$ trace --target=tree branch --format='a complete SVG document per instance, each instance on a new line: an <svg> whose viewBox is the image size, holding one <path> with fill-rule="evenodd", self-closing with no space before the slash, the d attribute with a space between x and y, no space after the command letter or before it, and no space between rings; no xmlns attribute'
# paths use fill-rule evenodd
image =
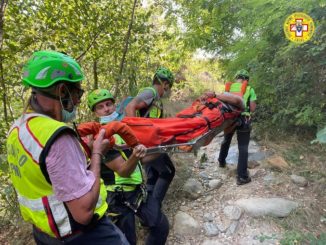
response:
<svg viewBox="0 0 326 245"><path fill-rule="evenodd" d="M121 79L125 62L125 59L128 51L129 41L131 33L133 23L134 19L135 10L136 8L137 0L134 0L132 12L131 18L129 24L127 34L126 32L125 43L123 53L123 55L120 63L118 76L115 85L115 97L118 95L119 81L120 83Z"/></svg>

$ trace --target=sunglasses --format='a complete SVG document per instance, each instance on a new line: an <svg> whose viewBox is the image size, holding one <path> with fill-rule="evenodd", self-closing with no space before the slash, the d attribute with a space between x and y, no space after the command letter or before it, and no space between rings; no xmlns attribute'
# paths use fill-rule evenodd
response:
<svg viewBox="0 0 326 245"><path fill-rule="evenodd" d="M82 89L73 85L70 85L69 83L68 89L73 97L74 96L75 96L80 100L83 95L85 91Z"/></svg>

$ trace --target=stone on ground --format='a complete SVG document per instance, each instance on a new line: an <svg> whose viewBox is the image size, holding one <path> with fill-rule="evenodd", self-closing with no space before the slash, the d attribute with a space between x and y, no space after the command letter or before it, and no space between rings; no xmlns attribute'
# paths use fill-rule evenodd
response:
<svg viewBox="0 0 326 245"><path fill-rule="evenodd" d="M203 191L203 187L201 183L197 180L193 178L191 178L187 180L183 187L183 190L186 196L187 197L191 199L196 199L202 195Z"/></svg>
<svg viewBox="0 0 326 245"><path fill-rule="evenodd" d="M200 226L199 224L193 217L186 213L181 211L178 211L174 219L174 229L175 233L183 235L196 235L200 234Z"/></svg>
<svg viewBox="0 0 326 245"><path fill-rule="evenodd" d="M285 161L283 157L275 155L276 156L272 156L267 159L267 161L272 167L282 171L283 170L288 169L289 167L288 163Z"/></svg>
<svg viewBox="0 0 326 245"><path fill-rule="evenodd" d="M240 199L235 202L235 204L244 209L246 213L254 217L262 216L266 215L274 217L284 217L288 216L291 212L291 211L295 209L300 205L296 202L292 201L281 198L250 198L248 199Z"/></svg>
<svg viewBox="0 0 326 245"><path fill-rule="evenodd" d="M294 175L294 174L290 176L293 183L294 183L301 187L304 187L308 185L308 183L307 179L304 178L304 177L296 175Z"/></svg>
<svg viewBox="0 0 326 245"><path fill-rule="evenodd" d="M229 218L231 220L239 220L242 214L242 210L239 207L235 206L227 206L225 207L224 207L223 211L227 218Z"/></svg>

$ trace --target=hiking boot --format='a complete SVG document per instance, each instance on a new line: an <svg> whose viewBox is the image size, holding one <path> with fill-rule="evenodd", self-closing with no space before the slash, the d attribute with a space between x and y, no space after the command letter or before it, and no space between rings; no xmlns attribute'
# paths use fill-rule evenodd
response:
<svg viewBox="0 0 326 245"><path fill-rule="evenodd" d="M226 166L226 162L224 161L219 161L219 167L221 168L225 168Z"/></svg>
<svg viewBox="0 0 326 245"><path fill-rule="evenodd" d="M238 176L237 179L237 183L236 181L237 185L243 185L248 183L251 182L251 177L249 177L249 176L245 178L241 177Z"/></svg>

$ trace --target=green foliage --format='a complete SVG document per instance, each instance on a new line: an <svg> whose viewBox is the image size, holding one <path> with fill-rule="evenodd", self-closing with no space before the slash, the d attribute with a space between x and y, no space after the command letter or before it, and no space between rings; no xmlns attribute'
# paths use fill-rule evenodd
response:
<svg viewBox="0 0 326 245"><path fill-rule="evenodd" d="M326 233L323 233L321 234L317 237L310 233L306 234L303 233L298 231L288 231L290 232L286 232L280 242L281 245L286 245L305 244L310 244L321 245L326 243Z"/></svg>
<svg viewBox="0 0 326 245"><path fill-rule="evenodd" d="M0 155L0 219L0 223L4 225L10 222L11 224L15 225L20 218L20 216L18 204L15 191L13 187L10 182L8 171L8 164L6 160L6 155L2 154L4 155Z"/></svg>
<svg viewBox="0 0 326 245"><path fill-rule="evenodd" d="M216 54L220 62L220 67L224 70L226 79L232 79L236 70L243 68L248 70L251 74L250 84L255 88L258 98L257 119L262 124L271 126L273 131L275 127L287 132L299 132L303 129L312 133L318 128L323 127L326 118L325 111L326 87L325 83L326 23L324 16L326 5L321 1L302 1L298 0L290 1L283 0L273 1L248 0L244 1L210 1L204 0L188 1L178 0L177 2L187 30L183 37L192 49L203 48ZM283 25L285 18L294 12L305 12L313 18L316 26L315 34L311 40L301 45L295 44L286 39L283 32Z"/></svg>

